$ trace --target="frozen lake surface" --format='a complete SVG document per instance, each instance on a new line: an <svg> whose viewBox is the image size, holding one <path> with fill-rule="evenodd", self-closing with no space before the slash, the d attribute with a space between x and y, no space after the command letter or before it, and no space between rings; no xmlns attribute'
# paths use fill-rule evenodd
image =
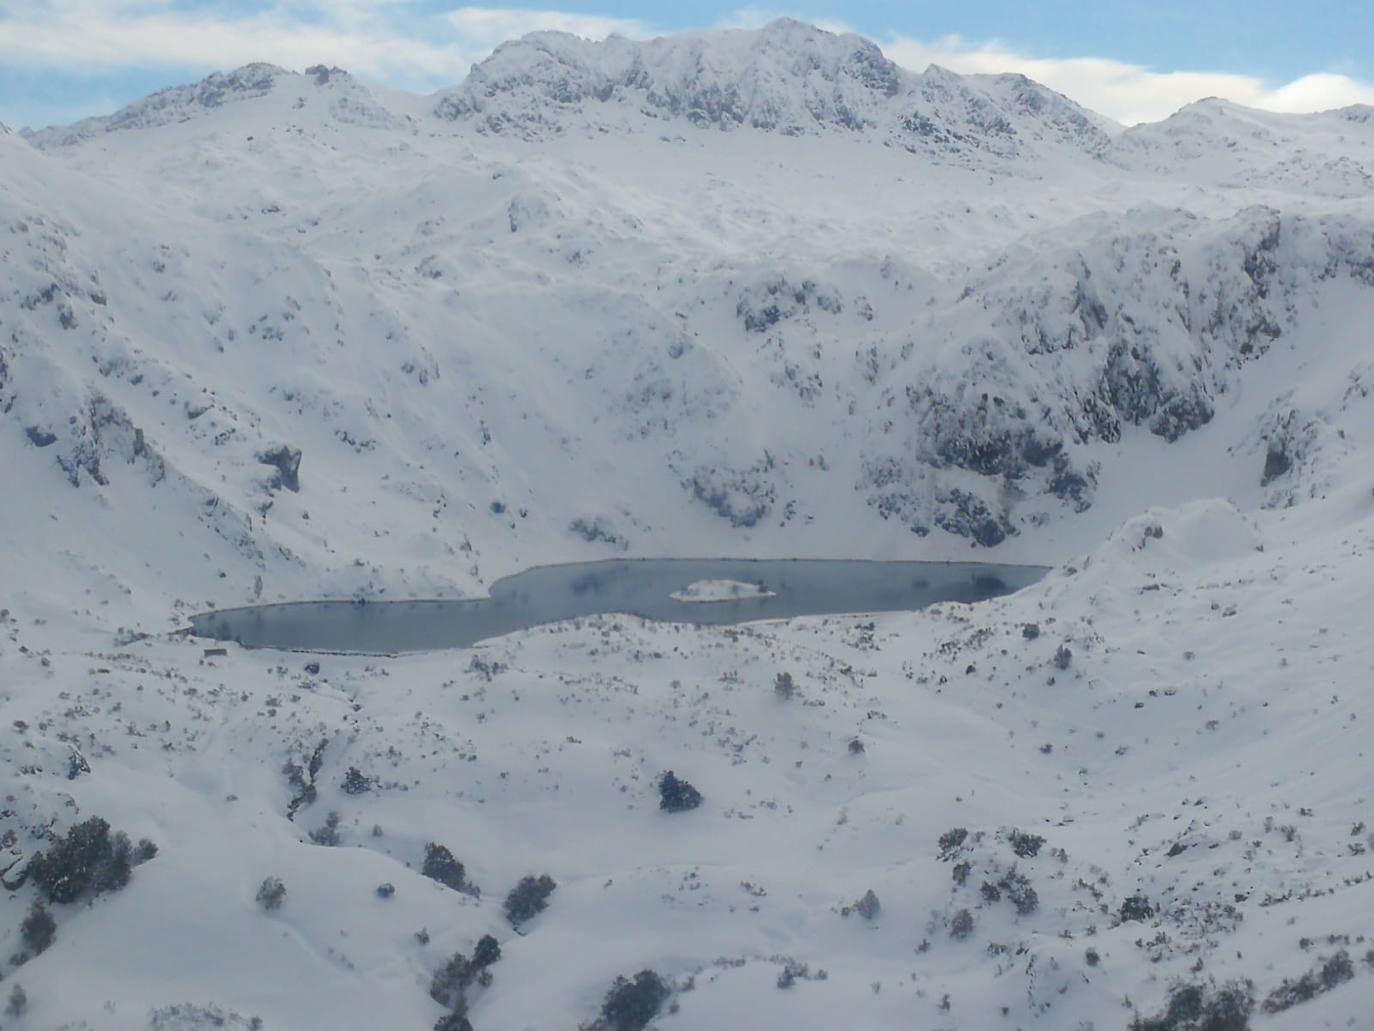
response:
<svg viewBox="0 0 1374 1031"><path fill-rule="evenodd" d="M642 559L605 561L538 567L495 582L489 598L383 602L319 601L267 605L214 611L192 617L192 632L198 636L237 642L248 647L319 651L384 653L466 647L482 640L555 621L617 612L660 621L714 625L818 615L917 610L938 602L975 602L1010 593L1039 580L1047 570L1038 566L902 561L699 559ZM701 581L733 581L757 586L761 594L701 603L672 597Z"/></svg>

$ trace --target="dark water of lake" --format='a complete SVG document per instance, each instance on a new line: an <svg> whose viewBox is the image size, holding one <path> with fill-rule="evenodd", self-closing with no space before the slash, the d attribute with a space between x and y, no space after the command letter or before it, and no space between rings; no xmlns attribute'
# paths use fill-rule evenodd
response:
<svg viewBox="0 0 1374 1031"><path fill-rule="evenodd" d="M556 621L601 614L623 613L660 621L718 625L806 616L917 610L941 601L976 602L1010 593L1038 581L1048 570L1035 566L897 561L692 559L647 559L606 561L537 567L495 582L487 599L378 602L326 601L277 604L215 611L191 617L192 634L254 647L314 651L386 653L465 647L489 638ZM703 580L730 580L761 585L775 596L683 603L670 595Z"/></svg>

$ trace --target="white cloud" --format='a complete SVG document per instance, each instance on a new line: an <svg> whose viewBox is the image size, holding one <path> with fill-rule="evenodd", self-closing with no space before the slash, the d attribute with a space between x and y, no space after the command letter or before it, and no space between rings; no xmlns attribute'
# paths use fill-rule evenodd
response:
<svg viewBox="0 0 1374 1031"><path fill-rule="evenodd" d="M275 0L275 5L238 15L221 5L196 9L165 0L9 0L0 7L0 60L16 67L81 73L164 67L215 69L261 60L296 68L319 62L334 64L400 88L427 90L458 81L498 43L534 30L557 29L597 39L616 33L634 38L653 35L652 26L638 20L576 12L467 6L436 13L412 0ZM919 72L932 62L962 73L1020 71L1092 109L1127 124L1162 119L1189 102L1214 94L1254 107L1292 113L1374 101L1374 87L1341 74L1320 72L1278 86L1253 76L1211 72L1159 71L1100 57L1050 58L1027 55L1001 43L976 43L954 35L928 42L897 34L879 42L894 61ZM747 6L724 19L722 27L755 27L774 17L774 12ZM841 22L821 22L823 28L847 31Z"/></svg>
<svg viewBox="0 0 1374 1031"><path fill-rule="evenodd" d="M432 15L407 0L278 0L273 7L238 16L216 9L175 8L165 0L21 0L0 11L0 60L26 67L53 68L71 72L106 72L129 68L162 67L220 69L261 60L296 69L322 61L405 88L428 89L458 81L499 43L535 30L560 30L598 39L613 34L648 36L649 28L634 20L550 11L464 7Z"/></svg>
<svg viewBox="0 0 1374 1031"><path fill-rule="evenodd" d="M506 41L533 31L560 31L592 39L603 39L613 34L634 38L644 38L654 34L646 24L637 20L547 10L465 7L453 11L446 15L447 20L466 42L490 49Z"/></svg>
<svg viewBox="0 0 1374 1031"><path fill-rule="evenodd" d="M896 63L919 71L933 63L961 73L1019 72L1071 98L1086 107L1126 124L1163 119L1190 102L1216 95L1244 105L1273 111L1304 112L1324 110L1356 103L1374 103L1374 87L1342 75L1322 73L1307 76L1277 88L1257 77L1225 73L1180 71L1162 72L1105 58L1047 58L1027 56L997 43L972 44L955 35L928 42L897 36L882 43L883 51Z"/></svg>
<svg viewBox="0 0 1374 1031"><path fill-rule="evenodd" d="M1262 106L1277 111L1302 112L1335 108L1357 103L1374 105L1374 85L1362 83L1343 75L1327 73L1320 73L1305 76L1270 92L1264 97Z"/></svg>

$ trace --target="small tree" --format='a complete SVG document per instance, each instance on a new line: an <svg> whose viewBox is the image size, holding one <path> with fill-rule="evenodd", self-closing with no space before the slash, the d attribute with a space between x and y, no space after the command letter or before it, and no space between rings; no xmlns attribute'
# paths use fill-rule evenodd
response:
<svg viewBox="0 0 1374 1031"><path fill-rule="evenodd" d="M454 954L446 964L432 978L430 989L431 998L450 1009L457 1015L465 1015L467 1010L467 992L470 986L475 983L485 987L491 983L492 976L488 968L502 958L499 944L492 935L484 935L478 942L470 960L461 952Z"/></svg>
<svg viewBox="0 0 1374 1031"><path fill-rule="evenodd" d="M870 887L860 899L851 906L844 907L842 911L843 916L848 916L850 912L856 912L866 920L871 921L877 918L881 911L881 906L878 896Z"/></svg>
<svg viewBox="0 0 1374 1031"><path fill-rule="evenodd" d="M9 994L6 1010L6 1015L16 1019L20 1017L26 1012L28 1004L27 996L23 988L15 983Z"/></svg>
<svg viewBox="0 0 1374 1031"><path fill-rule="evenodd" d="M550 876L546 874L537 877L525 876L508 895L504 905L505 914L513 928L531 919L547 907L549 897L556 888L556 884Z"/></svg>
<svg viewBox="0 0 1374 1031"><path fill-rule="evenodd" d="M646 969L635 975L633 981L618 975L604 1002L599 1019L594 1026L598 1031L642 1031L657 1014L671 993L670 989L656 972Z"/></svg>
<svg viewBox="0 0 1374 1031"><path fill-rule="evenodd" d="M795 682L790 672L783 672L778 674L775 680L774 689L778 698L784 701L789 701L794 697L796 690Z"/></svg>
<svg viewBox="0 0 1374 1031"><path fill-rule="evenodd" d="M351 795L359 795L370 791L373 785L372 779L363 774L357 767L349 767L341 786L344 792Z"/></svg>
<svg viewBox="0 0 1374 1031"><path fill-rule="evenodd" d="M679 812L697 808L703 800L699 791L688 782L680 779L670 770L663 774L659 782L661 810L668 812Z"/></svg>
<svg viewBox="0 0 1374 1031"><path fill-rule="evenodd" d="M1015 829L1010 832L1008 839L1016 855L1022 858L1031 858L1036 856L1045 842L1044 837Z"/></svg>
<svg viewBox="0 0 1374 1031"><path fill-rule="evenodd" d="M956 912L950 921L949 929L951 937L960 940L967 939L974 929L974 919L969 909L963 908Z"/></svg>
<svg viewBox="0 0 1374 1031"><path fill-rule="evenodd" d="M338 812L332 810L327 816L324 824L320 827L309 832L309 837L312 843L322 846L331 847L339 845L340 841L338 830L340 819Z"/></svg>
<svg viewBox="0 0 1374 1031"><path fill-rule="evenodd" d="M422 868L422 874L454 890L466 892L472 890L466 879L465 867L446 846L431 842L426 845L425 859Z"/></svg>
<svg viewBox="0 0 1374 1031"><path fill-rule="evenodd" d="M1119 914L1121 923L1133 921L1145 921L1154 915L1154 908L1146 897L1142 895L1133 895L1124 900L1120 908Z"/></svg>
<svg viewBox="0 0 1374 1031"><path fill-rule="evenodd" d="M286 895L286 889L282 881L274 876L269 876L261 883L255 898L264 910L270 912L280 908Z"/></svg>
<svg viewBox="0 0 1374 1031"><path fill-rule="evenodd" d="M40 955L49 948L55 939L57 929L55 920L41 902L35 902L31 910L21 923L21 938L28 953L32 956Z"/></svg>

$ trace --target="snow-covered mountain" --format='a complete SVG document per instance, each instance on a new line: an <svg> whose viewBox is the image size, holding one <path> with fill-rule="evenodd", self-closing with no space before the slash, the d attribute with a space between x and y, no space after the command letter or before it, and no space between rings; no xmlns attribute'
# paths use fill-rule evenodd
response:
<svg viewBox="0 0 1374 1031"><path fill-rule="evenodd" d="M196 1027L212 1003L286 1027L315 1026L306 999L331 994L333 1023L427 1027L439 1013L417 985L438 954L412 938L436 903L408 864L441 821L475 844L466 857L486 886L549 868L569 902L530 937L502 939L508 960L472 1012L477 1028L565 1026L592 1019L611 977L649 963L700 988L663 1027L726 1027L737 1003L771 1026L930 1026L997 1027L1002 1017L937 1004L992 991L1014 1026L1111 1026L1162 1007L1169 981L1200 960L1267 993L1302 964L1271 936L1266 895L1329 899L1290 907L1316 942L1343 928L1338 892L1363 892L1360 798L1336 770L1313 770L1311 789L1275 794L1241 769L1309 776L1282 744L1281 712L1352 770L1365 762L1347 727L1369 704L1356 643L1374 507L1368 473L1374 427L1374 119L1367 108L1282 117L1211 99L1126 131L1026 78L901 70L869 42L782 20L762 29L595 43L547 32L502 45L461 84L428 98L374 90L340 69L246 66L68 127L0 134L0 454L11 488L0 493L1 708L25 727L0 747L20 778L1 835L21 862L46 832L93 811L164 847L125 895L62 918L58 946L19 970L40 1025ZM684 631L612 620L513 636L469 656L330 661L325 675L240 651L205 665L188 642L159 636L201 608L301 597L462 596L533 564L612 556L722 554L1064 562L1043 586L986 607L738 631ZM176 913L220 877L251 884L217 896L205 919L264 943L261 964L160 982L138 958L62 1004L62 971L100 967L130 925L120 906L154 907L138 957L203 946L203 928ZM275 770L327 738L331 778L352 763L390 786L365 798L321 788L355 850L303 844ZM1070 855L1035 876L1043 904L1034 920L951 888L940 855L1016 887L1002 843L1014 826L1034 826ZM644 787L661 769L698 762L715 814L640 839ZM449 952L500 926L498 901L451 893L436 940ZM395 881L397 908L336 920L330 891L358 878ZM266 855L304 901L281 926L253 910ZM1237 885L1188 859L1163 867L1139 821L1162 821ZM770 685L784 666L813 677L811 702L780 718ZM874 885L888 917L874 929L837 914ZM924 950L964 908L976 918L975 940ZM300 994L250 988L270 965L305 977ZM621 945L555 963L588 927ZM1153 899L1148 934L1119 912L1135 890ZM1077 939L1102 933L1118 951L1085 968ZM1278 843L1289 801L1320 824ZM867 759L829 754L873 730L880 741ZM1343 1016L1350 989L1293 1011ZM935 847L946 822L969 824L968 846ZM1187 715L1154 712L1171 690L1197 699ZM639 842L614 859L579 832ZM234 795L234 843L209 842ZM1119 726L1146 696L1148 730ZM16 925L31 900L25 887L6 903ZM1233 814L1212 823L1181 798ZM89 768L66 780L72 746ZM541 991L502 990L543 975Z"/></svg>
<svg viewBox="0 0 1374 1031"><path fill-rule="evenodd" d="M536 33L500 47L459 86L442 94L434 112L443 119L471 121L481 131L536 137L551 132L632 126L644 132L656 121L727 130L743 128L794 135L828 132L864 133L888 144L947 158L965 152L1019 158L1046 141L1094 152L1107 146L1109 124L1055 93L1020 76L965 78L935 66L918 76L904 70L885 57L874 43L854 35L837 35L784 18L761 29L677 35L643 43L616 37L596 43L558 32Z"/></svg>

